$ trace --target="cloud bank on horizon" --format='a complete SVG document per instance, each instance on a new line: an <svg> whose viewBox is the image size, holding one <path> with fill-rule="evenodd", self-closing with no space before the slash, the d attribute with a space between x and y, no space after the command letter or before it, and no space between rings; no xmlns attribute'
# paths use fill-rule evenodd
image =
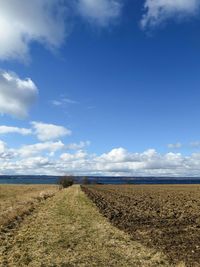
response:
<svg viewBox="0 0 200 267"><path fill-rule="evenodd" d="M11 147L4 141L0 139L0 174L20 174L25 172L29 174L63 174L67 172L82 175L117 175L138 176L143 175L150 176L154 175L163 176L197 176L200 172L200 153L194 153L189 156L185 156L180 153L170 153L160 154L153 148L140 153L130 152L123 148L114 148L109 152L98 155L87 152L87 148L90 144L89 140L76 143L64 143L62 138L72 135L71 130L64 126L52 123L40 122L31 120L30 125L26 128L4 125L0 125L0 137L11 134L18 134L24 136L31 136L40 141L15 148ZM22 0L7 0L1 1L0 18L0 61L18 60L26 63L31 57L31 45L35 42L50 50L59 49L69 37L70 20L77 16L84 22L96 27L108 28L115 24L122 17L125 0L77 0L72 1L49 0L36 0L32 1ZM42 88L38 88L35 81L31 78L23 78L14 72L1 70L0 75L0 114L20 119L27 118L31 108L35 102ZM143 30L152 29L169 20L176 20L181 21L198 15L200 4L198 0L145 0L141 8L143 12L140 23ZM75 104L76 102L66 98L65 100L51 102L56 106L61 106L67 103ZM169 149L181 149L182 143L168 144ZM199 147L199 141L190 144L194 147Z"/></svg>
<svg viewBox="0 0 200 267"><path fill-rule="evenodd" d="M59 175L70 173L77 175L96 175L119 176L169 176L173 177L182 176L198 176L200 171L200 153L194 153L190 156L184 156L179 153L174 153L170 152L165 154L159 154L155 149L150 149L140 153L129 152L123 148L116 148L107 153L101 155L89 154L83 149L71 152L69 148L71 144L65 145L62 141L37 143L36 144L23 146L17 149L9 148L5 142L0 141L0 174L21 174L25 172L28 174L36 174ZM55 157L55 153L59 153L58 157Z"/></svg>

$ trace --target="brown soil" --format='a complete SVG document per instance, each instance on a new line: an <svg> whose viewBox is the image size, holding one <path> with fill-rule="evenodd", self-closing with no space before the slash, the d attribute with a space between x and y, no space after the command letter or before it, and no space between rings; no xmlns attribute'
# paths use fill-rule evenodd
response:
<svg viewBox="0 0 200 267"><path fill-rule="evenodd" d="M178 264L182 263L188 266L200 266L200 186L194 185L147 185L106 186L99 185L95 186L86 186L82 187L83 191L93 200L100 210L102 214L106 216L114 225L124 230L130 234L132 238L149 247L155 248L159 251L164 252L167 256L171 264Z"/></svg>

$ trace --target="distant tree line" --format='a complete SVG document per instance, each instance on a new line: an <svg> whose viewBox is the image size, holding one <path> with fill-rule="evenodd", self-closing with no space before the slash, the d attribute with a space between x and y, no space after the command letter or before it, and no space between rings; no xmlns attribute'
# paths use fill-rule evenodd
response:
<svg viewBox="0 0 200 267"><path fill-rule="evenodd" d="M77 183L76 178L78 178L72 175L66 175L64 176L63 176L58 179L58 183L61 189L62 188L66 188L73 185L76 181ZM96 178L90 179L89 177L85 176L81 178L78 182L85 185L94 184L101 184L99 183L97 178L95 179Z"/></svg>
<svg viewBox="0 0 200 267"><path fill-rule="evenodd" d="M98 178L95 178L91 179L86 176L82 178L81 184L86 184L84 185L89 184L101 184L98 180Z"/></svg>

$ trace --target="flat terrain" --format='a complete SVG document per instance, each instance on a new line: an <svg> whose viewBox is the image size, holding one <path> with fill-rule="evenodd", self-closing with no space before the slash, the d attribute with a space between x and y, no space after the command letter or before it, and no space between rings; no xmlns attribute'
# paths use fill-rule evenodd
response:
<svg viewBox="0 0 200 267"><path fill-rule="evenodd" d="M6 232L2 234L2 240L0 252L0 266L9 267L31 266L34 267L40 266L49 267L84 267L121 267L170 266L165 259L163 255L154 249L147 248L136 241L131 240L129 235L111 225L107 219L101 215L95 205L81 190L79 186L75 186L62 190L56 193L54 197L48 199L42 204L37 207L31 215L26 217L16 230Z"/></svg>
<svg viewBox="0 0 200 267"><path fill-rule="evenodd" d="M83 188L89 198L93 200L100 210L102 214L106 216L114 225L130 234L133 240L138 241L148 247L164 252L171 264L181 264L188 266L200 266L200 185L141 185L103 186L96 186L88 186Z"/></svg>
<svg viewBox="0 0 200 267"><path fill-rule="evenodd" d="M18 218L27 212L34 208L34 206L38 200L42 199L44 197L49 196L57 191L58 191L58 186L52 185L0 185L0 229L11 222L18 216Z"/></svg>

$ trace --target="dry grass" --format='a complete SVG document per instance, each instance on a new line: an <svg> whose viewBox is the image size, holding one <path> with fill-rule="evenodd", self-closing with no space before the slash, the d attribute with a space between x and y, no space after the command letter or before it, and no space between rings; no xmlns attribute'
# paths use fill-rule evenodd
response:
<svg viewBox="0 0 200 267"><path fill-rule="evenodd" d="M17 218L19 219L24 213L28 212L32 209L33 209L35 204L42 199L44 199L53 194L58 190L58 186L50 185L0 185L0 229L11 222L15 219Z"/></svg>
<svg viewBox="0 0 200 267"><path fill-rule="evenodd" d="M5 237L0 252L0 261L2 261L2 266L7 266L18 267L22 266L37 267L57 267L95 267L122 267L169 266L163 255L153 249L149 249L137 242L131 240L128 235L111 225L98 211L96 207L86 196L81 190L79 186L75 186L61 191L52 198L45 201L44 205L39 206L32 215L27 217L14 235Z"/></svg>

